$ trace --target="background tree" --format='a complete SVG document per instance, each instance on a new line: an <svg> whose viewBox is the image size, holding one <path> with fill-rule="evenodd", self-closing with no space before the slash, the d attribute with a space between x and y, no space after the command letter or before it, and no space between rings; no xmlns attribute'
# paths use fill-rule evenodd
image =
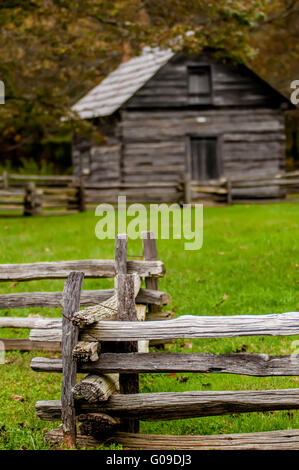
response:
<svg viewBox="0 0 299 470"><path fill-rule="evenodd" d="M265 11L266 16L260 23L253 28L253 32L251 38L251 45L256 49L256 55L252 62L252 67L262 76L289 97L291 92L290 83L294 80L299 79L299 31L298 27L299 19L299 0L273 0L266 5ZM299 110L287 114L287 161L289 168L299 167Z"/></svg>
<svg viewBox="0 0 299 470"><path fill-rule="evenodd" d="M273 30L273 42L279 26L283 32L289 14L287 0L218 0L214 2L205 0L117 0L0 0L0 51L1 55L0 76L6 87L6 104L0 107L0 143L1 159L18 166L24 157L32 156L38 163L47 158L58 165L59 171L70 163L70 137L72 132L95 133L92 124L78 119L62 120L62 117L74 118L70 111L72 104L94 86L124 59L139 53L145 44L155 46L169 46L177 50L186 50L199 53L204 46L226 49L235 61L252 60L254 64L265 77L263 63L253 53L265 42L257 25L263 25L263 31ZM269 45L259 54L275 55ZM278 25L275 17L282 11L287 13ZM288 74L294 74L289 58Z"/></svg>

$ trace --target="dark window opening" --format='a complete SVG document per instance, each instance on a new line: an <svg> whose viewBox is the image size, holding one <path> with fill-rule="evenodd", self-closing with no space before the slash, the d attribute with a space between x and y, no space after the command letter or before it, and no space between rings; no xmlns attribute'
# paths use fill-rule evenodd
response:
<svg viewBox="0 0 299 470"><path fill-rule="evenodd" d="M211 66L188 66L188 95L191 97L196 98L199 102L208 103L212 102L212 91L211 70Z"/></svg>
<svg viewBox="0 0 299 470"><path fill-rule="evenodd" d="M212 179L218 179L220 175L219 161L217 153L217 137L196 137L191 139L191 162L192 180L201 181Z"/></svg>

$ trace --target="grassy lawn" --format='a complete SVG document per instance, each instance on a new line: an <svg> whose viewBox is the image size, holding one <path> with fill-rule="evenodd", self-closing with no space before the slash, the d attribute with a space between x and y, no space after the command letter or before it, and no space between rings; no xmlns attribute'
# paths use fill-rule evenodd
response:
<svg viewBox="0 0 299 470"><path fill-rule="evenodd" d="M184 251L184 240L158 240L159 258L164 261L166 268L166 277L160 281L159 288L171 294L174 301L170 307L176 314L217 315L280 313L299 310L298 281L299 256L298 251L299 229L299 206L292 204L270 204L207 208L204 211L204 244L200 251ZM91 212L72 216L0 219L0 233L1 263L15 263L96 258L112 258L114 253L114 240L99 241L93 233L98 219ZM34 405L37 400L60 398L61 375L37 373L30 370L30 359L35 356L52 357L53 353L32 353L10 352L6 354L6 364L0 366L1 381L0 396L0 449L45 449L49 447L43 440L44 431L57 427L58 423L41 421L36 417ZM141 432L168 434L207 434L260 431L299 428L299 413L295 411L251 413L153 423L141 423ZM229 375L205 374L148 374L141 376L141 392L158 392L196 390L249 390L299 387L299 377L261 378ZM168 345L167 352L206 352L223 353L244 351L253 353L288 354L293 353L292 342L299 337L245 337L233 339L222 339L178 340L176 344ZM0 283L0 294L43 290L54 291L63 289L63 281L50 280L22 283ZM22 316L37 313L47 316L60 316L59 309L31 309L0 311L0 315ZM85 280L84 289L112 287L112 280ZM128 241L128 255L141 255L141 240ZM0 330L1 337L23 337L29 335L27 330ZM23 401L13 400L12 395L23 396Z"/></svg>

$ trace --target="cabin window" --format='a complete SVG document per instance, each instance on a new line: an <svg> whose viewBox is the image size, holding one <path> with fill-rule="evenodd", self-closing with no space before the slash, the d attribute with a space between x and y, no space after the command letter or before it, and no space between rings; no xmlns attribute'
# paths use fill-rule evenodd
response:
<svg viewBox="0 0 299 470"><path fill-rule="evenodd" d="M212 100L212 91L211 70L211 66L188 66L188 96L196 98L198 102L206 103L210 103Z"/></svg>
<svg viewBox="0 0 299 470"><path fill-rule="evenodd" d="M220 177L219 159L217 153L217 137L195 137L191 139L191 162L192 180L199 181L203 181L211 179L216 179Z"/></svg>

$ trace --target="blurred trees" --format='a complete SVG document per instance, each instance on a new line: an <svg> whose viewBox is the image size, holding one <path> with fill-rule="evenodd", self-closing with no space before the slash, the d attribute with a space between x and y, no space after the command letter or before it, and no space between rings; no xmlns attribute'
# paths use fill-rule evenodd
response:
<svg viewBox="0 0 299 470"><path fill-rule="evenodd" d="M48 157L62 167L69 164L69 144L71 132L81 131L93 133L93 127L88 123L77 119L61 120L66 116L70 116L71 105L118 65L122 59L139 52L144 45L168 46L198 52L205 46L225 48L236 61L250 60L256 70L271 82L289 94L288 85L289 81L297 78L298 52L296 41L298 34L295 23L298 18L297 1L285 0L194 0L111 0L0 0L0 50L1 54L0 75L6 86L6 104L0 107L0 145L1 159L7 158L16 166L26 154L38 161Z"/></svg>
<svg viewBox="0 0 299 470"><path fill-rule="evenodd" d="M254 27L251 37L251 45L256 49L256 57L250 62L255 71L289 97L291 93L290 84L293 80L299 79L299 0L272 0L265 7L266 18ZM291 169L294 165L299 168L299 110L287 114L287 149L288 165Z"/></svg>

